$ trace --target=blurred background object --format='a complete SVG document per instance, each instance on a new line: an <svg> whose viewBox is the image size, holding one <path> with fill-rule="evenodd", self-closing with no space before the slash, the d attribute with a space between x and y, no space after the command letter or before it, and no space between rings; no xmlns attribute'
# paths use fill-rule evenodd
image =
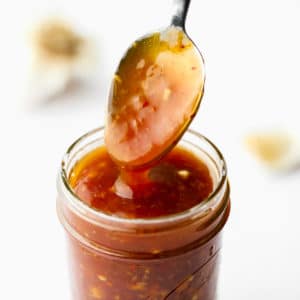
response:
<svg viewBox="0 0 300 300"><path fill-rule="evenodd" d="M60 18L50 18L44 20L35 26L30 39L32 52L30 92L30 97L43 100L56 97L68 89L75 88L89 81L93 81L99 69L98 58L99 60L99 49L94 41L89 37L84 36L80 33L67 22Z"/></svg>
<svg viewBox="0 0 300 300"><path fill-rule="evenodd" d="M272 129L274 130L264 131L262 130L254 133L248 134L245 139L245 145L247 148L253 155L257 159L266 166L276 171L291 171L296 169L300 164L300 145L299 140L287 131Z"/></svg>

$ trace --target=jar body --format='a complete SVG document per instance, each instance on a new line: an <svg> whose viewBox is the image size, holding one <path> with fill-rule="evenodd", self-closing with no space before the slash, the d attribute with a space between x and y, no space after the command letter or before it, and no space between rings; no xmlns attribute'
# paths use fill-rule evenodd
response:
<svg viewBox="0 0 300 300"><path fill-rule="evenodd" d="M188 147L197 147L212 160L215 169L215 192L203 205L177 215L149 220L128 220L112 217L93 211L74 197L66 182L68 173L76 161L75 156L80 152L77 159L92 148L103 143L101 139L102 133L98 131L91 142L83 138L76 142L69 150L70 154L63 165L64 174L59 176L57 209L59 217L67 232L72 288L72 300L92 300L96 299L117 300L149 299L154 300L170 299L203 300L216 300L218 270L221 242L222 229L227 220L230 208L229 191L223 159L218 151L214 154L209 152L213 150L210 145L199 147L198 143ZM185 141L190 140L194 133L189 132ZM207 144L208 140L203 138L202 142ZM60 177L66 176L62 181Z"/></svg>
<svg viewBox="0 0 300 300"><path fill-rule="evenodd" d="M220 249L220 233L205 244L189 252L169 257L150 259L138 259L124 258L100 254L86 247L73 238L69 238L69 248L72 289L73 300L85 300L104 299L111 300L122 299L126 300L139 299L143 299L160 300L165 299L180 300L185 299L212 300L216 299L217 284Z"/></svg>

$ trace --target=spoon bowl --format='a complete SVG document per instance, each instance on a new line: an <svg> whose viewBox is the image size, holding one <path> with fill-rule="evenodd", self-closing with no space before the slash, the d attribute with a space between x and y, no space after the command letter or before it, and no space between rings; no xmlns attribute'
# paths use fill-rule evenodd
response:
<svg viewBox="0 0 300 300"><path fill-rule="evenodd" d="M122 167L129 169L141 169L150 166L172 149L186 130L198 110L204 91L204 63L200 52L185 32L184 25L189 1L176 1L177 5L176 12L173 17L171 25L162 31L152 33L137 40L131 45L120 62L113 80L109 97L109 103L105 137L107 149L112 158Z"/></svg>

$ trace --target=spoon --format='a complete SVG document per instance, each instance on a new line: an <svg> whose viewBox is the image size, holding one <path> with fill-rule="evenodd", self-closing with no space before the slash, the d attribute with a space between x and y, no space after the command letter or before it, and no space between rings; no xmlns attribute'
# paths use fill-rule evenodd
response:
<svg viewBox="0 0 300 300"><path fill-rule="evenodd" d="M175 11L170 26L160 31L149 34L138 39L130 46L120 62L111 85L105 134L105 141L108 152L114 161L121 167L131 170L143 169L152 165L174 147L189 125L197 111L204 92L204 63L200 52L185 32L185 22L190 0L175 0Z"/></svg>

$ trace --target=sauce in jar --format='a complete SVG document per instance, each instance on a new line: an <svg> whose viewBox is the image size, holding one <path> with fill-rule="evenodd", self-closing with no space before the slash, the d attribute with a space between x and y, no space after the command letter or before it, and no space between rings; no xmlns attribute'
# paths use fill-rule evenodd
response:
<svg viewBox="0 0 300 300"><path fill-rule="evenodd" d="M198 204L209 196L213 189L213 182L207 166L198 158L190 152L178 146L165 156L161 161L151 168L141 171L121 173L106 151L104 146L92 151L79 161L74 167L70 175L70 184L79 198L88 205L94 209L99 210L107 214L129 218L153 218L182 212ZM125 180L122 180L122 174Z"/></svg>
<svg viewBox="0 0 300 300"><path fill-rule="evenodd" d="M186 300L215 300L221 242L221 231L228 218L230 205L225 163L222 156L215 146L205 138L193 132L187 131L177 146L157 164L148 169L141 170L137 173L126 173L126 182L131 184L124 186L123 175L108 155L103 144L103 128L92 132L81 138L69 148L62 165L62 171L58 184L59 193L58 202L58 214L68 233L72 290L72 300Z"/></svg>

